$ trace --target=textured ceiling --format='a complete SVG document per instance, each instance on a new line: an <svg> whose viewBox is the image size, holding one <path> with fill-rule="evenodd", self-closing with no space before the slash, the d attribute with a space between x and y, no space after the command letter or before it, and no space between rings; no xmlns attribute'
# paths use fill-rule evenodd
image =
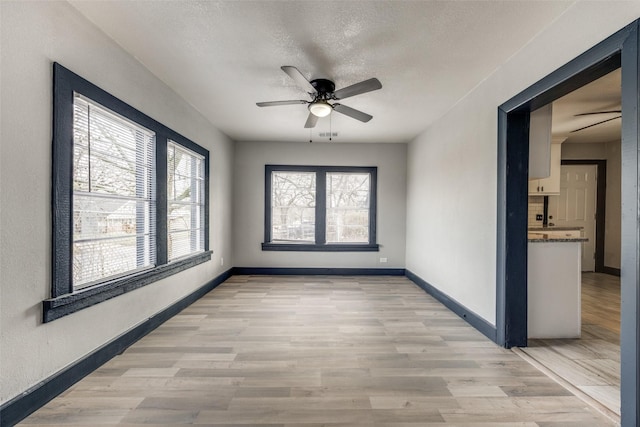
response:
<svg viewBox="0 0 640 427"><path fill-rule="evenodd" d="M281 64L296 66L308 79L327 78L334 81L338 89L376 76L382 83L383 89L347 99L341 103L373 115L371 122L363 123L333 112L330 118L320 119L312 138L319 141L318 132L339 132L335 142L408 142L450 109L459 100L571 5L573 1L168 1L90 1L70 0L71 4L197 109L225 134L238 141L297 141L309 139L309 130L303 128L308 112L304 105L257 108L255 102L308 98L280 68Z"/></svg>

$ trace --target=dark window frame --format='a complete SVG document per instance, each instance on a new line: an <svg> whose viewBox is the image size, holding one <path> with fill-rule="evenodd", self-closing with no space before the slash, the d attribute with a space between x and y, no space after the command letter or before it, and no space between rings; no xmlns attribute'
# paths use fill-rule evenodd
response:
<svg viewBox="0 0 640 427"><path fill-rule="evenodd" d="M52 275L51 298L43 301L43 322L48 322L90 306L157 281L199 264L209 261L212 253L209 248L209 151L153 119L57 63L53 63L53 118L52 201ZM156 186L156 262L154 267L113 279L108 279L96 285L73 292L72 278L73 181L73 110L75 92L156 133L155 174ZM166 147L169 140L205 157L204 224L205 251L171 262L167 261L167 154Z"/></svg>
<svg viewBox="0 0 640 427"><path fill-rule="evenodd" d="M377 167L363 166L320 166L286 165L265 165L265 206L264 241L262 245L262 251L300 251L323 252L371 252L380 251L377 242L376 226L377 220ZM272 182L271 177L273 171L290 172L311 172L316 174L315 236L315 243L273 243L271 234L272 220L271 186ZM368 173L370 177L369 235L369 241L365 243L326 243L326 176L328 172L341 173Z"/></svg>

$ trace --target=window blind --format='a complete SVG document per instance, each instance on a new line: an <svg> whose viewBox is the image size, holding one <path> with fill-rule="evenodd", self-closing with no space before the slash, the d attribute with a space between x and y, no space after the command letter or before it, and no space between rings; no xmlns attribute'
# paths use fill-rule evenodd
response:
<svg viewBox="0 0 640 427"><path fill-rule="evenodd" d="M154 266L156 261L155 228L155 133L132 122L76 93L74 100L73 179L73 271L72 278L74 291L88 287L96 283Z"/></svg>
<svg viewBox="0 0 640 427"><path fill-rule="evenodd" d="M167 146L167 177L168 225L168 260L174 260L198 252L203 252L205 247L204 236L204 220L205 216L204 195L204 157L187 149L173 141L169 140Z"/></svg>

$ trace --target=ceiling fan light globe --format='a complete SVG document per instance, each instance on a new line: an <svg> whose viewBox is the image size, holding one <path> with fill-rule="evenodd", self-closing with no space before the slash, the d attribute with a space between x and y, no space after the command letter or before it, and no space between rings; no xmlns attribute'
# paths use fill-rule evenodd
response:
<svg viewBox="0 0 640 427"><path fill-rule="evenodd" d="M312 114L318 117L324 117L328 116L331 112L332 108L330 104L324 101L320 101L309 104L309 109Z"/></svg>

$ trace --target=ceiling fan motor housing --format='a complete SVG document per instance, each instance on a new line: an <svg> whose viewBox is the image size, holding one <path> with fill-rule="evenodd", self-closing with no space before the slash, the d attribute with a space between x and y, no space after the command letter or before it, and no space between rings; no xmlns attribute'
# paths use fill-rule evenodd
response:
<svg viewBox="0 0 640 427"><path fill-rule="evenodd" d="M325 95L331 95L335 90L335 84L331 81L327 79L316 79L309 82L315 89L319 96L320 97L324 98Z"/></svg>
<svg viewBox="0 0 640 427"><path fill-rule="evenodd" d="M308 107L311 113L318 117L325 117L329 115L333 109L332 105L327 102L327 100L332 99L333 93L335 89L335 85L332 81L325 79L316 79L309 82L313 86L317 93Z"/></svg>

